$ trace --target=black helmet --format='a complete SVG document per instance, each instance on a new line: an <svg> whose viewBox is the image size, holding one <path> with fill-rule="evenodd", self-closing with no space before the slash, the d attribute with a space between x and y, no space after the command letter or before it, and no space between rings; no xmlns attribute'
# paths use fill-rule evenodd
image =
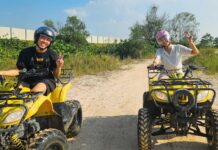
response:
<svg viewBox="0 0 218 150"><path fill-rule="evenodd" d="M34 36L34 43L37 43L38 40L40 35L44 35L50 37L51 39L51 44L54 42L55 38L55 34L54 30L46 26L42 26L44 27L39 27L36 31L35 29Z"/></svg>

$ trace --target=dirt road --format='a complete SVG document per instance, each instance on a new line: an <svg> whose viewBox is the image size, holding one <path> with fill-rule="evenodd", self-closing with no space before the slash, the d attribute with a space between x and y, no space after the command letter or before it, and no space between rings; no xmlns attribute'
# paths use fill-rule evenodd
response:
<svg viewBox="0 0 218 150"><path fill-rule="evenodd" d="M151 63L148 59L139 63L128 66L124 66L121 70L98 75L90 75L77 78L73 81L73 85L69 96L68 94L69 99L78 99L81 103L83 110L83 114L84 116L82 130L79 136L74 139L70 140L70 150L137 150L137 113L142 104L142 94L147 88L147 81L146 66ZM195 149L200 150L207 150L207 142L205 138L194 136L181 137L165 136L156 137L154 150L163 150L161 149L170 150L191 150Z"/></svg>

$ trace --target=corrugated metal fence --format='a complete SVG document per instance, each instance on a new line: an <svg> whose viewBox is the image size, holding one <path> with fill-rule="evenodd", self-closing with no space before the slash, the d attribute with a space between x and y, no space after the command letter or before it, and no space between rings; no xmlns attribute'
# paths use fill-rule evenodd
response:
<svg viewBox="0 0 218 150"><path fill-rule="evenodd" d="M29 41L33 40L34 32L34 30L29 29L25 29L9 27L0 27L0 38L17 38L21 40L31 40ZM90 36L86 38L89 43L106 44L113 43L117 43L122 42L120 41L124 39L111 37L95 36Z"/></svg>

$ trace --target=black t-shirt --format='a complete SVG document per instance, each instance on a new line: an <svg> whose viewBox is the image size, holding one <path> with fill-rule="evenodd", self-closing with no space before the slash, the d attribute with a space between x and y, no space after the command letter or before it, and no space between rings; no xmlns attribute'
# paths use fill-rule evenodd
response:
<svg viewBox="0 0 218 150"><path fill-rule="evenodd" d="M23 49L20 53L16 64L18 69L21 70L25 68L28 70L35 69L48 69L50 73L48 75L41 77L35 77L26 79L26 80L31 82L32 81L34 82L39 80L46 79L50 79L54 80L53 72L54 72L57 67L56 65L57 55L52 49L48 49L47 51L43 53L39 53L36 51L36 47L28 47L30 48Z"/></svg>

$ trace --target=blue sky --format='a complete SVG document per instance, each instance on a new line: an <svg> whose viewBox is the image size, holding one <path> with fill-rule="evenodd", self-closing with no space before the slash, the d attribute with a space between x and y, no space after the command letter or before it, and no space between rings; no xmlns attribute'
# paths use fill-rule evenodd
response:
<svg viewBox="0 0 218 150"><path fill-rule="evenodd" d="M195 15L197 20L200 24L199 29L199 38L206 33L210 33L213 37L218 37L218 17L217 13L218 5L218 1L216 0L145 0L0 0L0 26L6 26L22 28L35 29L42 25L43 20L50 19L63 25L65 23L67 16L75 15L79 17L86 25L87 29L91 35L116 37L127 38L130 32L129 28L136 22L143 22L146 13L150 7L154 4L158 6L160 15L165 13L170 17L168 18L173 18L177 14L181 12L189 12Z"/></svg>

